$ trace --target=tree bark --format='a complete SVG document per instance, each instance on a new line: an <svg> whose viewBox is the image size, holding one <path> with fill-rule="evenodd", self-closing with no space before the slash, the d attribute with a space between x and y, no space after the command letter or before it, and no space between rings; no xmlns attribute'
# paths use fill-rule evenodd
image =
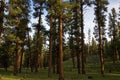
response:
<svg viewBox="0 0 120 80"><path fill-rule="evenodd" d="M60 59L59 63L60 67L59 68L60 73L59 74L59 80L64 80L64 76L63 67L63 51L62 38L63 37L62 34L62 17L60 13L59 20L59 61Z"/></svg>
<svg viewBox="0 0 120 80"><path fill-rule="evenodd" d="M19 73L21 73L22 69L23 57L24 49L24 45L22 43L22 47L20 59L20 64Z"/></svg>
<svg viewBox="0 0 120 80"><path fill-rule="evenodd" d="M56 47L56 52L55 50L56 56L56 60L55 58L56 62L56 73L59 74L60 74L60 58L59 55L60 57L59 52L60 52L59 49L60 51L59 46L60 46L59 43L60 43L59 39L60 37L58 33L58 38L57 36L55 41ZM58 32L59 33L60 29L59 31L59 27L57 32L57 27L55 32L57 33Z"/></svg>
<svg viewBox="0 0 120 80"><path fill-rule="evenodd" d="M49 44L50 42L49 46L50 44L49 51L49 64L48 73L48 77L52 77L52 17L50 15L50 37Z"/></svg>
<svg viewBox="0 0 120 80"><path fill-rule="evenodd" d="M39 23L38 24L40 25L37 25L37 36L36 49L36 53L35 66L35 72L38 72L39 62L39 56L40 50L39 52L39 47L40 43L39 45L40 32L41 22L41 15L42 11L40 7L39 18Z"/></svg>
<svg viewBox="0 0 120 80"><path fill-rule="evenodd" d="M79 43L80 38L79 33L80 35L79 28L78 23L79 25L78 18L78 13L79 7L77 5L78 1L76 0L75 0L76 6L74 7L75 11L75 22L76 32L75 37L76 35L76 50L77 60L77 64L78 74L80 74L80 49L79 51L80 47L80 41Z"/></svg>
<svg viewBox="0 0 120 80"><path fill-rule="evenodd" d="M97 3L97 10L96 14L97 18L97 22L98 26L97 24L98 28L98 32L99 40L98 38L99 42L99 53L100 57L101 69L101 74L104 75L104 61L103 48L103 42L102 38L103 40L102 33L102 28L105 26L102 26L101 20L103 20L101 16L103 15L100 14L102 10L101 5L102 1L100 0L98 0Z"/></svg>
<svg viewBox="0 0 120 80"><path fill-rule="evenodd" d="M0 37L2 32L3 26L3 20L4 12L4 8L5 0L1 0L0 13L0 15L3 15L1 16L0 17Z"/></svg>
<svg viewBox="0 0 120 80"><path fill-rule="evenodd" d="M99 25L98 23L99 31L99 52L101 65L101 74L105 75L104 74L104 58L103 53L102 40L102 32L100 24L101 26L101 22Z"/></svg>
<svg viewBox="0 0 120 80"><path fill-rule="evenodd" d="M86 74L85 69L85 61L84 48L84 31L83 18L83 0L81 0L80 6L81 16L81 37L82 43L81 41L82 45L82 48L81 46L82 50L82 57L81 55L82 63L82 74Z"/></svg>
<svg viewBox="0 0 120 80"><path fill-rule="evenodd" d="M15 57L14 61L15 59L14 64L14 73L12 73L16 76L18 74L20 65L20 57L21 47L17 41L16 46L16 50Z"/></svg>
<svg viewBox="0 0 120 80"><path fill-rule="evenodd" d="M36 49L35 62L35 72L38 72L39 62L39 30L40 30L38 26L37 36Z"/></svg>
<svg viewBox="0 0 120 80"><path fill-rule="evenodd" d="M33 63L32 57L31 54L32 56L31 51L30 40L29 29L27 33L28 37L28 43L29 55L29 65L31 69L31 72L33 72L33 67L32 63Z"/></svg>
<svg viewBox="0 0 120 80"><path fill-rule="evenodd" d="M78 51L77 54L77 62L78 74L80 74L80 54L78 48L76 51Z"/></svg>

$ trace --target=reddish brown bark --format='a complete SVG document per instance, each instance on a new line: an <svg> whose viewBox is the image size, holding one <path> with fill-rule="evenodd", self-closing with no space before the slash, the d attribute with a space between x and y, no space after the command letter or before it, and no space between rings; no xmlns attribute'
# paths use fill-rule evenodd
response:
<svg viewBox="0 0 120 80"><path fill-rule="evenodd" d="M17 44L16 42L16 50L14 58L14 73L12 73L16 76L18 74L20 65L20 57L21 47L18 42Z"/></svg>
<svg viewBox="0 0 120 80"><path fill-rule="evenodd" d="M24 45L22 43L22 47L20 59L20 64L19 73L21 73L22 69L23 57L24 49Z"/></svg>
<svg viewBox="0 0 120 80"><path fill-rule="evenodd" d="M62 38L63 37L62 34L62 16L60 14L59 19L59 61L60 59L59 63L60 67L59 68L60 73L59 74L59 80L64 80L64 76L63 63L63 51Z"/></svg>

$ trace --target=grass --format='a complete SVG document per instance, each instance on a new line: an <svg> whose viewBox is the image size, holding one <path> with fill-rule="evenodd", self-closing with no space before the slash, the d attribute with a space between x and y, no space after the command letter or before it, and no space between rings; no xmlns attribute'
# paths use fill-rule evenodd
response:
<svg viewBox="0 0 120 80"><path fill-rule="evenodd" d="M77 70L76 68L72 68L72 63L71 59L64 62L64 66L65 80L120 80L120 62L117 63L113 65L113 63L111 62L106 61L105 66L105 74L103 77L100 73L100 64L98 59L100 58L93 58L95 57L91 58L91 57L87 59L86 66L86 72L87 74L85 75L77 74ZM56 74L53 74L52 78L48 78L47 75L48 71L47 73L47 68L45 69L40 69L40 71L36 73L35 72L31 73L28 69L27 73L26 70L23 70L21 75L20 73L18 76L13 76L13 73L11 69L8 70L8 72L6 72L2 69L0 69L0 80L58 80L58 76L60 75ZM92 79L88 79L88 76L92 76ZM108 71L111 70L111 73Z"/></svg>

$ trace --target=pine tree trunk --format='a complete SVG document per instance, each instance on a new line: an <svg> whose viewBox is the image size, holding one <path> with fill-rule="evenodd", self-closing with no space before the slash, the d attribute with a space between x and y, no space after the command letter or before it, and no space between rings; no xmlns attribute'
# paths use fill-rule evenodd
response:
<svg viewBox="0 0 120 80"><path fill-rule="evenodd" d="M31 52L30 39L29 30L27 33L28 39L28 43L29 55L29 67L31 68L31 72L33 72L33 68L32 61L33 63L32 59Z"/></svg>
<svg viewBox="0 0 120 80"><path fill-rule="evenodd" d="M85 69L85 61L84 48L84 31L83 18L83 0L81 0L80 6L81 16L81 34L82 46L82 53L81 57L82 61L82 74L86 74Z"/></svg>
<svg viewBox="0 0 120 80"><path fill-rule="evenodd" d="M77 62L78 74L80 74L80 54L78 48L76 51L78 51L77 54Z"/></svg>
<svg viewBox="0 0 120 80"><path fill-rule="evenodd" d="M53 51L52 55L53 67L53 73L57 73L57 69L56 66L58 63L57 64L58 55L57 57L58 53L57 51L60 51L56 49L58 48L54 46L56 46L56 40L55 42L56 39L54 37L53 44ZM55 29L55 31L56 31L56 30Z"/></svg>
<svg viewBox="0 0 120 80"><path fill-rule="evenodd" d="M49 63L48 61L49 65L48 72L48 77L52 77L52 17L50 17L50 39L49 44L50 42L49 53Z"/></svg>
<svg viewBox="0 0 120 80"><path fill-rule="evenodd" d="M38 27L37 36L37 40L36 45L36 49L35 62L35 72L38 72L39 60L39 29Z"/></svg>
<svg viewBox="0 0 120 80"><path fill-rule="evenodd" d="M78 13L79 7L77 6L77 2L79 1L75 0L76 6L74 7L75 11L75 21L76 33L78 34L75 34L76 38L76 50L77 60L77 64L78 74L80 74L80 49L79 51L80 47L80 44L79 39L80 41L79 36L80 38L79 34L80 33L79 30L78 22L79 24L78 19Z"/></svg>
<svg viewBox="0 0 120 80"><path fill-rule="evenodd" d="M56 51L57 57L56 61L57 59L57 63L55 64L57 64L56 69L58 75L60 72L60 62L59 64L60 60L59 57L60 59L59 55L59 49L57 49L58 51ZM59 46L59 45L58 44L58 46Z"/></svg>
<svg viewBox="0 0 120 80"><path fill-rule="evenodd" d="M24 45L22 43L22 47L20 59L20 65L19 72L20 74L22 69L23 57L24 49Z"/></svg>
<svg viewBox="0 0 120 80"><path fill-rule="evenodd" d="M59 68L60 73L59 74L59 80L64 80L64 74L63 69L64 71L63 66L63 51L62 38L63 37L62 34L62 17L60 13L59 20L59 61L60 59L59 63L60 67Z"/></svg>
<svg viewBox="0 0 120 80"><path fill-rule="evenodd" d="M16 42L16 51L14 61L15 59L14 63L15 61L14 66L14 75L16 76L18 74L20 65L20 57L21 47L18 42L17 44Z"/></svg>
<svg viewBox="0 0 120 80"><path fill-rule="evenodd" d="M37 36L36 49L36 53L35 66L35 72L38 72L39 62L39 52L40 54L39 49L39 44L40 46L39 42L40 34L41 20L41 15L42 11L41 13L42 10L40 8L39 17L39 24L38 22L39 25L37 27Z"/></svg>
<svg viewBox="0 0 120 80"><path fill-rule="evenodd" d="M102 40L102 33L100 23L99 26L99 52L100 56L101 68L101 74L104 75L104 58L103 53Z"/></svg>
<svg viewBox="0 0 120 80"><path fill-rule="evenodd" d="M114 60L113 62L115 63L116 61L116 50L115 37L115 28L114 26L113 33L113 48Z"/></svg>
<svg viewBox="0 0 120 80"><path fill-rule="evenodd" d="M4 6L5 0L1 0L0 5L1 3L0 10L0 15L3 15L1 16L0 17L0 37L1 35L3 26L3 22L4 10Z"/></svg>

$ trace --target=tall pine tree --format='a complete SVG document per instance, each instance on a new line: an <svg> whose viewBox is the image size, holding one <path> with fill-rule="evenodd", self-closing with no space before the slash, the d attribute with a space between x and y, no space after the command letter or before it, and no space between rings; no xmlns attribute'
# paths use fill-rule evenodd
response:
<svg viewBox="0 0 120 80"><path fill-rule="evenodd" d="M107 7L106 6L108 3L108 1L106 0L105 1L101 0L95 0L94 4L95 6L95 14L96 18L95 19L96 27L95 27L97 31L95 33L96 35L97 33L96 38L98 34L99 51L101 66L101 74L105 75L104 74L104 56L103 53L104 55L103 50L103 42L105 35L105 25L106 27L105 23L106 19L105 18L106 14L105 16L105 12L107 12Z"/></svg>

